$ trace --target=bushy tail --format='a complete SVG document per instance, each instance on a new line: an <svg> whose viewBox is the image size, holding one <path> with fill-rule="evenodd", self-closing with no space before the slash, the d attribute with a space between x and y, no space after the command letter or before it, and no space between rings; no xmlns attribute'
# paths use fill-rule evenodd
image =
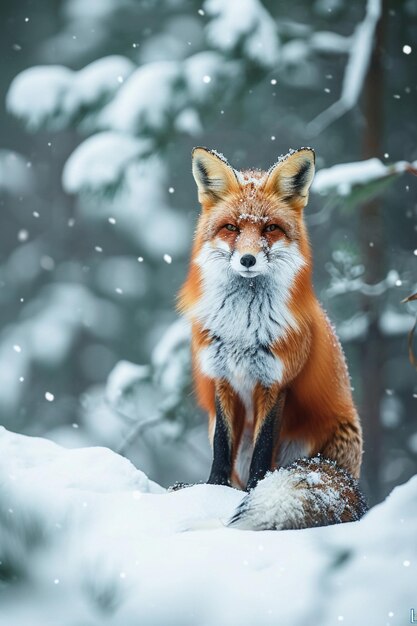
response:
<svg viewBox="0 0 417 626"><path fill-rule="evenodd" d="M278 530L307 528L359 520L367 510L366 502L356 482L349 473L342 469L333 461L317 456L312 458L303 458L286 467L267 474L245 497L228 523L229 527L250 530Z"/></svg>

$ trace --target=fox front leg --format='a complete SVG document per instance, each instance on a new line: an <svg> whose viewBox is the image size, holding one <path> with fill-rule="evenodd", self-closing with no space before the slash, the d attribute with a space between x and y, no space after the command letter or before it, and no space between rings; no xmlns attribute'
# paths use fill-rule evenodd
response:
<svg viewBox="0 0 417 626"><path fill-rule="evenodd" d="M263 478L267 472L271 469L273 461L273 455L276 448L281 428L282 420L282 416L285 400L285 390L279 392L278 397L273 404L266 398L262 408L260 408L261 412L257 419L258 426L255 432L255 439L247 486L247 491L256 486L257 482Z"/></svg>
<svg viewBox="0 0 417 626"><path fill-rule="evenodd" d="M218 397L216 397L216 420L213 444L213 461L209 478L208 479L208 484L230 485L230 481L232 466L232 440L230 427L224 410Z"/></svg>

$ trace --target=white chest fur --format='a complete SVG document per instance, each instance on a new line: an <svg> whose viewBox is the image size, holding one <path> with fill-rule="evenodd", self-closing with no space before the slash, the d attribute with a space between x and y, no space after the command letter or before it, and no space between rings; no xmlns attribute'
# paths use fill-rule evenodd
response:
<svg viewBox="0 0 417 626"><path fill-rule="evenodd" d="M215 254L207 243L203 248L197 261L202 271L203 279L203 294L192 314L211 334L211 344L200 353L200 365L203 372L213 378L223 378L229 381L242 398L248 410L253 387L258 382L267 387L283 379L283 363L271 352L271 346L279 339L284 337L290 328L296 328L297 324L288 306L291 287L295 272L300 268L292 266L274 267L273 271L252 279L244 278L232 271L221 256Z"/></svg>

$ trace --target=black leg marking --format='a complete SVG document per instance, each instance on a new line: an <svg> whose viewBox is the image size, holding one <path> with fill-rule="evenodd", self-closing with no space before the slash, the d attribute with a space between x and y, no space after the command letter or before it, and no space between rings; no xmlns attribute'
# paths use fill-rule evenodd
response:
<svg viewBox="0 0 417 626"><path fill-rule="evenodd" d="M274 445L275 440L274 433L275 429L276 415L271 411L264 421L256 441L252 457L249 473L249 477L247 485L247 490L251 489L257 484L258 480L262 479L271 468Z"/></svg>
<svg viewBox="0 0 417 626"><path fill-rule="evenodd" d="M224 413L218 398L216 398L216 422L213 446L213 461L210 475L207 482L210 484L230 485L231 468L231 442L230 433Z"/></svg>
<svg viewBox="0 0 417 626"><path fill-rule="evenodd" d="M280 394L277 402L264 420L256 440L253 452L249 473L249 477L247 485L247 491L256 486L257 482L262 479L271 468L273 451L280 431L282 413L285 397L285 392Z"/></svg>

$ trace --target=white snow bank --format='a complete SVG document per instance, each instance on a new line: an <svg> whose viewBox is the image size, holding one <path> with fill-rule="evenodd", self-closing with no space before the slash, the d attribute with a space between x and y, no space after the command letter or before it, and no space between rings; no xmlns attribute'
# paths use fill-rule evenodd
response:
<svg viewBox="0 0 417 626"><path fill-rule="evenodd" d="M375 626L408 623L410 609L417 604L415 588L417 560L417 476L395 491L386 501L372 510L358 523L303 531L269 532L246 532L225 528L220 521L227 520L242 498L241 492L226 487L201 485L173 493L165 493L123 458L106 449L65 450L47 441L9 433L3 429L0 433L0 561L10 565L15 557L20 574L14 582L5 582L1 588L0 622L11 626L59 624L63 626L78 624L121 626L235 626L297 626L303 623L352 626ZM29 540L32 523L42 530L35 550Z"/></svg>
<svg viewBox="0 0 417 626"><path fill-rule="evenodd" d="M145 474L138 470L126 459L115 454L107 448L94 447L96 448L65 449L48 440L13 434L0 427L1 468L9 478L12 492L15 484L17 491L29 488L33 495L38 491L58 490L63 494L66 489L77 491L87 491L99 493L108 493L129 490L138 490L143 493L150 492L159 493L165 491L147 478Z"/></svg>

